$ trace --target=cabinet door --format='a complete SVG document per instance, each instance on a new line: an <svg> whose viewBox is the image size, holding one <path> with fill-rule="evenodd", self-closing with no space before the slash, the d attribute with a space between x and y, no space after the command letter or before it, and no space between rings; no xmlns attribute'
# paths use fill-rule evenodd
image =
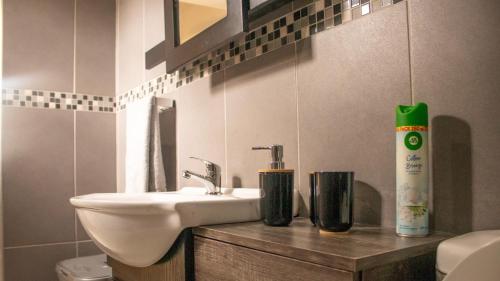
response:
<svg viewBox="0 0 500 281"><path fill-rule="evenodd" d="M171 73L179 67L200 55L217 47L248 30L248 1L222 0L165 0L165 30L166 34L165 47L165 52L167 72Z"/></svg>
<svg viewBox="0 0 500 281"><path fill-rule="evenodd" d="M350 281L357 280L357 274L297 260L222 242L197 236L194 237L194 253L195 281L232 281L236 280L241 281L269 280L278 281Z"/></svg>

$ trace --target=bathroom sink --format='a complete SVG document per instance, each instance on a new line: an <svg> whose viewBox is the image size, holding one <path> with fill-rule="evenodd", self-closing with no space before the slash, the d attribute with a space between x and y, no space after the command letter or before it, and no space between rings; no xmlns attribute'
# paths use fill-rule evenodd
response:
<svg viewBox="0 0 500 281"><path fill-rule="evenodd" d="M86 231L99 248L114 259L131 266L142 267L152 265L165 255L183 229L203 225L218 224L260 220L259 189L251 188L222 189L222 195L206 195L206 188L187 187L175 192L149 193L98 193L74 197L69 200L75 208L81 222Z"/></svg>

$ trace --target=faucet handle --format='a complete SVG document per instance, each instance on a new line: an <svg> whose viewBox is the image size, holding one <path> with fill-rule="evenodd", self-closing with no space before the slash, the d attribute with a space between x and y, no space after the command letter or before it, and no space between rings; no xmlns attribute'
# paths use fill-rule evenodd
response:
<svg viewBox="0 0 500 281"><path fill-rule="evenodd" d="M207 172L216 172L216 164L207 160L196 157L191 156L190 159L193 159L201 161L205 166L207 170Z"/></svg>

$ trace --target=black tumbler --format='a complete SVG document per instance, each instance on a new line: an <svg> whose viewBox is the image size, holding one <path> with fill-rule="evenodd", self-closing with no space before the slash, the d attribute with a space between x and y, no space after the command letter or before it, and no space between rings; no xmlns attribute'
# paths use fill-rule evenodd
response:
<svg viewBox="0 0 500 281"><path fill-rule="evenodd" d="M315 172L310 174L310 216L311 222L317 226L322 230L336 232L343 232L349 230L353 224L353 196L354 172Z"/></svg>

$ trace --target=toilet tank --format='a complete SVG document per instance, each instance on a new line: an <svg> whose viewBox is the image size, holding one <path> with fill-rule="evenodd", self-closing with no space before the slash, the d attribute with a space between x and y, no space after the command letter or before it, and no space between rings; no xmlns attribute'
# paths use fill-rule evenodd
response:
<svg viewBox="0 0 500 281"><path fill-rule="evenodd" d="M457 281L468 280L469 276L474 276L472 280L491 280L486 277L496 274L496 270L500 270L498 265L500 265L500 230L482 231L472 232L443 241L438 247L437 251L436 272L436 279L439 281ZM483 275L485 279L481 279Z"/></svg>

